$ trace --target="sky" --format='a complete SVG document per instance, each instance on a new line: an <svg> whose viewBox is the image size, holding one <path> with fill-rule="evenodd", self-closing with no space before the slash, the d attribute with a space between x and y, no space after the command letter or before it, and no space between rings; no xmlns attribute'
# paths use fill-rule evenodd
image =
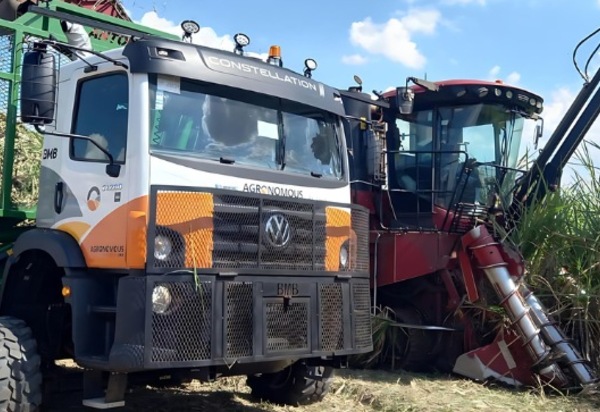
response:
<svg viewBox="0 0 600 412"><path fill-rule="evenodd" d="M201 28L194 41L215 48L233 49L233 34L243 32L252 40L246 50L259 54L267 53L271 45L281 46L284 65L301 73L305 58L314 58L319 64L312 78L338 88L345 88L354 84L353 75L360 75L365 91L381 91L403 85L409 75L433 80L462 79L500 80L536 93L544 99L544 138L539 142L542 147L584 83L573 65L573 51L578 42L600 26L600 0L385 0L305 0L298 2L248 1L123 0L123 4L134 21L156 28L180 34L179 22L191 18L200 24ZM600 40L600 34L580 50L578 62L582 68ZM589 139L600 143L600 119L588 134ZM528 129L523 137L526 142L533 141L533 129ZM600 59L594 59L590 65L591 76L599 65ZM600 167L600 153L592 152Z"/></svg>

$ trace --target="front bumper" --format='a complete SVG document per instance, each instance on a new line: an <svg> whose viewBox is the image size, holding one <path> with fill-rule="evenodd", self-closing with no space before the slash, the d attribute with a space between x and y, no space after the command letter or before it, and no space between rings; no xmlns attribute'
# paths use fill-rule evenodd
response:
<svg viewBox="0 0 600 412"><path fill-rule="evenodd" d="M109 370L129 372L153 369L182 368L194 368L225 365L230 366L236 363L257 363L276 360L342 356L372 351L369 282L364 278L348 278L340 279L330 276L238 276L232 279L216 275L199 275L195 281L193 273L139 276L128 276L119 281L115 338L109 357ZM152 292L155 286L163 286L169 289L172 299L168 310L163 315L152 311Z"/></svg>

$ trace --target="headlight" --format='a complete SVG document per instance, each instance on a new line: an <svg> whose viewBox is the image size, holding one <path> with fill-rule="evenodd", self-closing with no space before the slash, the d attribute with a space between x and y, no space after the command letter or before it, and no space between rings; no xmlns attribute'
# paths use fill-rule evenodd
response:
<svg viewBox="0 0 600 412"><path fill-rule="evenodd" d="M152 294L152 308L153 312L159 314L163 314L167 312L171 304L172 300L171 294L169 290L166 286L159 285L154 287Z"/></svg>
<svg viewBox="0 0 600 412"><path fill-rule="evenodd" d="M172 251L172 245L171 241L167 236L161 235L156 235L154 243L154 257L158 260L164 261L168 258Z"/></svg>
<svg viewBox="0 0 600 412"><path fill-rule="evenodd" d="M349 251L348 242L345 242L341 247L339 257L340 269L344 270L348 269L349 263Z"/></svg>

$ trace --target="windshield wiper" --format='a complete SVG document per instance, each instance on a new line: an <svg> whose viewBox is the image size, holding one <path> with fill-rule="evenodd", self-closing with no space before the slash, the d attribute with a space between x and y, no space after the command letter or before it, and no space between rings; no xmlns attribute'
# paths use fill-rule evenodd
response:
<svg viewBox="0 0 600 412"><path fill-rule="evenodd" d="M277 114L278 118L278 127L280 136L278 143L279 145L277 153L278 162L281 166L281 170L285 170L284 169L286 165L285 160L285 154L286 139L285 130L283 124L283 114L281 110L278 110Z"/></svg>
<svg viewBox="0 0 600 412"><path fill-rule="evenodd" d="M225 164L233 164L235 163L235 159L223 157L220 157L219 160L220 163Z"/></svg>
<svg viewBox="0 0 600 412"><path fill-rule="evenodd" d="M312 171L310 173L312 177L320 178L324 175L323 174L318 172Z"/></svg>

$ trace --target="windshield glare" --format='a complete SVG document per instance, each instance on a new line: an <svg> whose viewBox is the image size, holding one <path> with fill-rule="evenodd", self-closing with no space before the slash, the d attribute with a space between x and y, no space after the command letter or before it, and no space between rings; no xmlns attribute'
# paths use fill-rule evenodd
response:
<svg viewBox="0 0 600 412"><path fill-rule="evenodd" d="M336 116L327 112L272 97L217 86L182 80L179 88L161 87L160 78L151 85L151 112L152 132L150 146L153 152L164 152L262 168L333 179L341 179L342 173L340 123Z"/></svg>
<svg viewBox="0 0 600 412"><path fill-rule="evenodd" d="M467 203L487 204L490 192L499 192L503 196L508 196L516 173L505 168L516 168L524 120L519 113L509 110L505 106L490 104L478 104L469 106L447 107L430 110L419 111L397 122L400 135L400 152L396 161L398 181L402 183L408 181L410 169L406 165L419 168L422 176L433 176L437 185L436 204L447 208L452 200ZM461 174L467 160L477 162L469 176ZM403 159L403 152L412 153L412 164ZM435 166L436 173L428 174L423 169L430 169ZM417 185L416 181L406 186L411 189ZM418 188L431 190L431 182L428 187ZM458 188L458 194L453 193ZM458 198L462 191L462 198Z"/></svg>

